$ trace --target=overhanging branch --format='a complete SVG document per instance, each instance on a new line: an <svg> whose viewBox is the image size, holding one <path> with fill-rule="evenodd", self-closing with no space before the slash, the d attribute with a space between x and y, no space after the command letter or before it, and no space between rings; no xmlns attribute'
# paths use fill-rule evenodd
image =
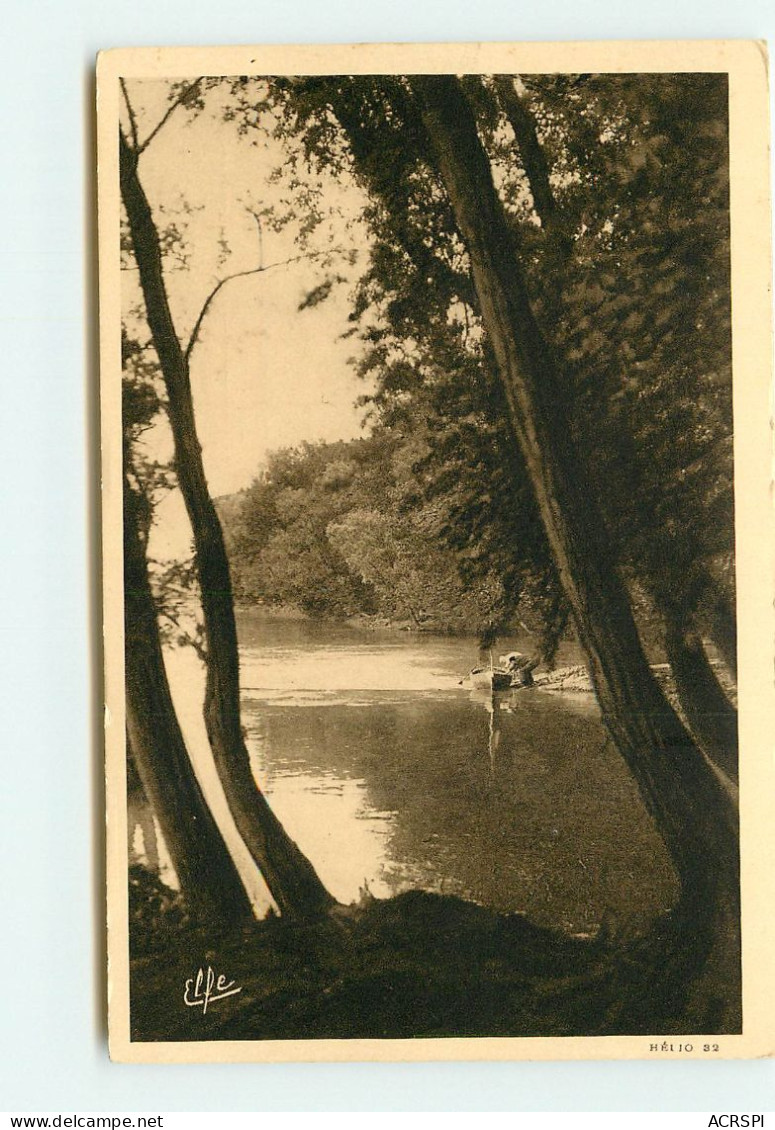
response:
<svg viewBox="0 0 775 1130"><path fill-rule="evenodd" d="M228 283L237 279L260 274L284 266L307 260L312 260L335 254L345 254L349 249L339 247L313 252L307 252L265 265L231 274L222 279L216 284L208 295L197 318L184 353L185 359L189 361L194 348L198 340L203 322L213 302L223 287Z"/></svg>
<svg viewBox="0 0 775 1130"><path fill-rule="evenodd" d="M133 151L137 152L139 143L136 116L128 94L125 80L122 76L119 80L120 87L129 117Z"/></svg>
<svg viewBox="0 0 775 1130"><path fill-rule="evenodd" d="M194 91L199 89L202 80L201 76L187 85L173 101L157 124L152 130L144 142L135 145L136 151L138 155L145 151L153 139L155 138L178 107L186 102Z"/></svg>

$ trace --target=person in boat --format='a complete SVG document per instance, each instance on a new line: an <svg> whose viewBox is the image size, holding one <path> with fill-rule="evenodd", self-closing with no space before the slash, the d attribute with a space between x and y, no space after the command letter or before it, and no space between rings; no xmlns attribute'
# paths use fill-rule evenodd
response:
<svg viewBox="0 0 775 1130"><path fill-rule="evenodd" d="M509 653L504 657L506 670L512 675L512 686L532 686L534 681L532 672L538 664L538 660L530 658L522 653L514 651Z"/></svg>

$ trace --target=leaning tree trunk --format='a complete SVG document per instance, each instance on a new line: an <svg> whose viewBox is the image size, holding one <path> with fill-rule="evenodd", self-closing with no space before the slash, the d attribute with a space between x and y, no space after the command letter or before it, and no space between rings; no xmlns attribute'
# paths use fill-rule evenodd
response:
<svg viewBox="0 0 775 1130"><path fill-rule="evenodd" d="M160 241L147 198L138 176L138 158L120 132L120 183L151 335L167 390L167 409L173 435L176 473L193 531L207 653L204 717L216 767L237 827L282 913L301 916L319 913L334 903L308 860L280 824L254 780L241 728L238 647L230 575L221 525L208 490L196 428L187 357L176 334L163 277Z"/></svg>
<svg viewBox="0 0 775 1130"><path fill-rule="evenodd" d="M253 918L251 905L238 873L196 779L173 706L162 655L154 604L138 520L138 502L135 492L125 483L124 547L126 687L127 732L135 767L145 794L159 823L188 911L199 924L229 924Z"/></svg>
<svg viewBox="0 0 775 1130"><path fill-rule="evenodd" d="M699 637L684 624L677 623L673 610L662 608L667 626L665 643L682 712L702 749L725 774L736 782L738 771L737 731L737 712L721 688ZM537 213L545 230L566 257L570 253L571 243L551 187L548 167L537 133L534 119L517 92L513 76L498 75L493 80L506 116L514 134ZM710 634L730 672L736 677L736 631L734 607L725 595L717 592L711 599Z"/></svg>
<svg viewBox="0 0 775 1130"><path fill-rule="evenodd" d="M498 196L470 106L454 76L413 78L430 144L468 252L483 321L496 357L498 373L547 534L587 657L605 722L634 777L671 855L682 887L678 913L694 932L690 973L693 983L692 1017L711 1016L729 1030L739 1025L739 871L737 814L730 797L656 684L641 647L629 602L615 563L613 548L575 448L556 363L532 313L511 230ZM723 1020L718 1020L718 991L723 998Z"/></svg>
<svg viewBox="0 0 775 1130"><path fill-rule="evenodd" d="M673 617L666 619L665 638L665 650L672 672L681 709L692 732L707 756L732 780L738 780L738 744L737 711L725 694L709 661L699 634Z"/></svg>

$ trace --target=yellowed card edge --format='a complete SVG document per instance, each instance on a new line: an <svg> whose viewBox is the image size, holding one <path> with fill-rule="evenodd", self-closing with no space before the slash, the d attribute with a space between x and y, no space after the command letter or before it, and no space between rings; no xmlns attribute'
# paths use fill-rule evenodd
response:
<svg viewBox="0 0 775 1130"><path fill-rule="evenodd" d="M315 45L206 48L115 49L101 53L98 60L98 158L100 322L107 827L109 1043L112 1060L138 1063L296 1061L713 1058L751 1058L775 1055L775 927L771 829L775 820L773 741L775 714L774 650L775 535L771 491L772 338L767 45L757 41L692 40L588 43ZM118 189L118 78L263 73L525 73L532 72L725 72L729 73L737 574L738 592L744 1034L731 1036L510 1038L383 1040L311 1040L138 1043L129 1039L129 1006L126 782L124 768L123 630L121 505L119 200Z"/></svg>

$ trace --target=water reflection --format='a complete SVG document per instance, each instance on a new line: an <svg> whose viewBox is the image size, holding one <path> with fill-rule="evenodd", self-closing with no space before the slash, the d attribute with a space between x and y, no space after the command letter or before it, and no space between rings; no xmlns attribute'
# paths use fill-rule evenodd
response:
<svg viewBox="0 0 775 1130"><path fill-rule="evenodd" d="M593 930L605 916L643 922L672 903L676 890L666 854L621 759L605 737L593 695L552 694L532 687L503 695L462 688L457 681L470 668L473 641L407 637L246 615L240 617L244 723L255 776L288 831L310 857L332 894L348 903L366 889L382 897L413 887L455 893L501 910L524 910L537 922L577 931Z"/></svg>
<svg viewBox="0 0 775 1130"><path fill-rule="evenodd" d="M457 680L470 664L470 641L361 641L351 635L328 642L318 635L295 664L293 648L246 648L245 668L253 674L252 690L246 692L245 717L255 770L282 821L304 848L337 898L351 901L366 884L375 894L385 895L415 886L455 893L504 910L525 910L537 921L581 931L594 929L606 912L643 920L670 903L675 890L663 847L640 803L628 772L606 739L592 695L564 696L529 688L504 695L458 688Z"/></svg>

